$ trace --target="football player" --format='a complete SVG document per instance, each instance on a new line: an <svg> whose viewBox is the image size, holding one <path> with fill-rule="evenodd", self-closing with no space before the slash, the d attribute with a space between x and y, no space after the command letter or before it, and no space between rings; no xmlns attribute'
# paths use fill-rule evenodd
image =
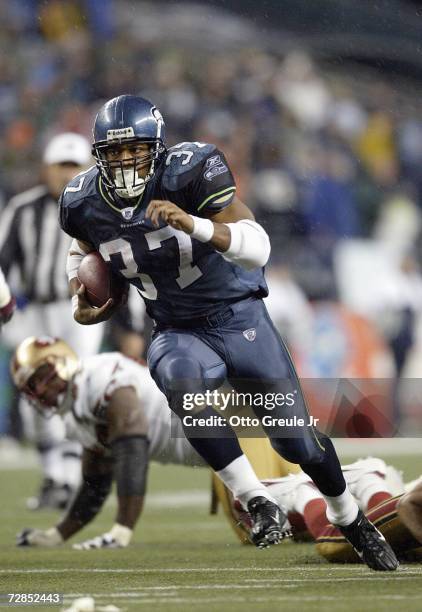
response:
<svg viewBox="0 0 422 612"><path fill-rule="evenodd" d="M287 460L299 464L317 486L327 503L327 516L341 531L371 568L378 570L395 570L398 565L395 555L379 533L361 512L346 485L336 453L329 438L308 425L309 417L293 362L269 317L262 300L267 293L263 270L270 253L269 238L248 207L236 197L234 179L223 153L211 144L185 141L166 150L163 118L158 109L147 100L137 96L123 95L106 102L95 118L93 152L97 167L77 176L65 189L60 200L60 221L63 229L74 238L67 265L75 320L86 326L108 319L116 306L110 299L100 308L91 308L77 279L77 268L84 255L93 250L99 251L115 272L122 275L137 287L156 326L147 358L151 375L168 400L171 409L183 420L185 394L218 388L223 380L228 379L236 391L258 394L293 392L295 400L288 405L273 407L272 417L292 423L288 430L276 425L264 427L274 449ZM197 427L184 426L185 435L197 451L253 516L255 543L278 543L287 519L267 490L263 491L229 423L216 419L217 413L210 405L195 414ZM268 413L263 406L253 408L260 421ZM215 423L201 430L200 423Z"/></svg>
<svg viewBox="0 0 422 612"><path fill-rule="evenodd" d="M76 546L82 548L122 547L129 545L133 530L142 509L149 460L153 459L161 462L200 466L205 464L183 435L179 422L171 424L171 414L165 398L151 379L147 367L118 353L105 353L80 360L68 344L61 340L47 337L30 337L23 341L16 350L11 361L12 378L18 389L45 418L58 413L64 420L68 437L78 440L83 447L82 484L64 517L57 525L46 530L31 529L23 531L18 540L19 545L56 546L74 535L97 515L110 491L113 477L116 481L118 505L115 523L109 532ZM175 428L170 437L170 427Z"/></svg>
<svg viewBox="0 0 422 612"><path fill-rule="evenodd" d="M422 560L422 485L420 480L404 485L397 471L379 458L367 458L342 467L344 476L360 508L380 531L401 559L412 560ZM326 523L326 502L307 475L302 472L282 478L267 480L266 483L279 504L286 509L295 539L302 540L314 540L319 554L331 562L346 563L355 563L360 561L359 557L340 531L334 526ZM249 517L235 501L231 498L232 526L240 536L239 525L243 530L243 540L250 529Z"/></svg>
<svg viewBox="0 0 422 612"><path fill-rule="evenodd" d="M14 311L16 307L16 302L15 298L11 294L10 290L3 273L0 268L0 326L8 322L12 318Z"/></svg>

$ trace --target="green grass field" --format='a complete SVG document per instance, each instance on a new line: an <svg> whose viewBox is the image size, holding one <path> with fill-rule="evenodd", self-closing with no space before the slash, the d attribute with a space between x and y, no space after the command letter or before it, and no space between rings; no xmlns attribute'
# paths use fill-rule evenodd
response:
<svg viewBox="0 0 422 612"><path fill-rule="evenodd" d="M65 605L84 594L94 596L97 605L113 604L122 610L167 611L203 610L236 612L273 610L296 611L300 608L307 610L366 611L390 610L395 612L420 610L422 606L422 567L418 565L403 565L394 575L372 572L362 565L339 566L329 565L316 554L312 545L288 543L262 551L249 546L240 545L222 515L208 516L209 473L205 470L154 465L150 471L149 499L132 546L125 550L73 551L69 544L57 549L45 550L15 548L15 534L24 527L48 527L57 520L57 515L50 513L31 513L25 509L25 498L37 489L38 473L34 470L0 470L1 511L0 534L0 592L63 592ZM114 506L112 500L96 520L75 541L102 533L112 525ZM416 460L409 457L394 457L391 462L404 471L409 480L421 472ZM36 605L24 609L55 610L56 606Z"/></svg>

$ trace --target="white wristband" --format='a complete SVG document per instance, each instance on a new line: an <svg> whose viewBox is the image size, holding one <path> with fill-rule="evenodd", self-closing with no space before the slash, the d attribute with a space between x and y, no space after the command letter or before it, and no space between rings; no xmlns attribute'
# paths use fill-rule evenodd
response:
<svg viewBox="0 0 422 612"><path fill-rule="evenodd" d="M73 239L67 256L66 265L66 271L69 281L77 277L77 272L80 264L82 260L87 253L81 249L76 239Z"/></svg>
<svg viewBox="0 0 422 612"><path fill-rule="evenodd" d="M198 217L190 215L194 223L194 227L193 231L190 236L202 242L209 242L213 236L214 232L214 225L211 220Z"/></svg>

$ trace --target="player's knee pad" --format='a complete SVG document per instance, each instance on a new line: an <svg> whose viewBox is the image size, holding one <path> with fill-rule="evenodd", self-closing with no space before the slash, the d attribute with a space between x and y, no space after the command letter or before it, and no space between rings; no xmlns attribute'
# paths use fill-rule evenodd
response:
<svg viewBox="0 0 422 612"><path fill-rule="evenodd" d="M209 389L214 389L221 385L227 375L224 363L213 364L209 364L198 356L190 355L184 350L175 350L162 357L157 364L150 362L150 368L151 374L158 385L167 395L167 391L181 390L188 392L195 392L199 393Z"/></svg>
<svg viewBox="0 0 422 612"><path fill-rule="evenodd" d="M203 375L203 370L199 361L193 357L188 356L183 352L174 351L161 360L156 369L152 370L153 377L162 391L169 397L176 392L199 392L203 390L203 385L202 381Z"/></svg>
<svg viewBox="0 0 422 612"><path fill-rule="evenodd" d="M316 439L309 437L304 438L271 438L271 444L275 451L281 455L285 459L292 463L301 464L308 464L321 463L324 458L324 450L318 443Z"/></svg>

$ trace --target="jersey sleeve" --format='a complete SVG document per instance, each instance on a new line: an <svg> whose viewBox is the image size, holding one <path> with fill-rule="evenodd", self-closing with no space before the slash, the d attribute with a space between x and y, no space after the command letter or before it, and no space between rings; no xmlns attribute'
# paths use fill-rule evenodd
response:
<svg viewBox="0 0 422 612"><path fill-rule="evenodd" d="M77 220L79 209L71 206L66 196L66 189L61 195L59 199L59 223L63 231L72 237L83 242L90 242L89 236L84 230L84 223Z"/></svg>
<svg viewBox="0 0 422 612"><path fill-rule="evenodd" d="M109 354L106 356L97 356L97 360L93 360L90 381L91 406L95 406L94 413L97 417L106 410L110 400L115 391L121 388L132 387L136 390L136 377L121 355L117 353Z"/></svg>
<svg viewBox="0 0 422 612"><path fill-rule="evenodd" d="M229 205L233 201L236 190L235 180L223 153L216 148L214 151L206 157L203 163L198 167L198 171L190 186L191 192L192 212L203 216L207 213L217 213Z"/></svg>

